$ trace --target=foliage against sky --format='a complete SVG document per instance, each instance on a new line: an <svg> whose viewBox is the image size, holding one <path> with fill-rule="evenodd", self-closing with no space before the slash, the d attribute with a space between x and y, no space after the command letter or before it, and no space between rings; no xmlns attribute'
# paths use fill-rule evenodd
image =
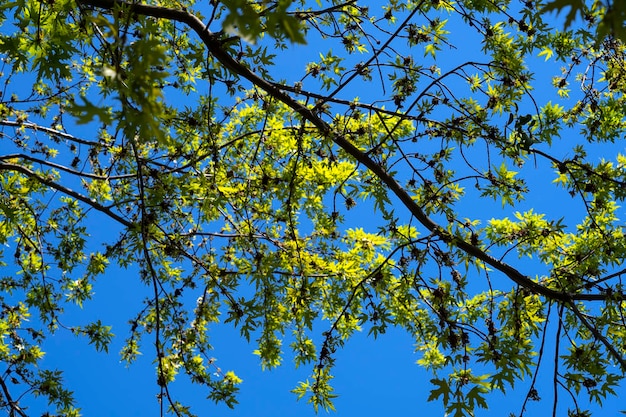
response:
<svg viewBox="0 0 626 417"><path fill-rule="evenodd" d="M565 26L566 30L573 22L579 16L585 19L589 17L588 8L603 10L600 13L595 15L595 37L597 42L601 42L607 37L611 37L619 39L626 40L626 9L618 1L612 0L595 0L591 3L584 0L554 0L548 2L542 10L544 13L555 10L559 12L566 10Z"/></svg>
<svg viewBox="0 0 626 417"><path fill-rule="evenodd" d="M215 372L208 335L214 322L230 323L255 344L264 368L280 366L284 352L311 372L293 391L316 408L332 409L334 354L356 330L379 336L390 326L402 327L414 338L422 366L432 372L430 397L453 416L475 415L488 405L490 391L510 392L518 380L532 381L525 400L538 401L537 371L548 372L574 416L586 415L576 398L599 403L616 392L626 366L626 328L621 278L626 247L620 206L626 194L626 158L605 145L622 139L624 127L624 46L610 35L598 41L598 25L608 12L598 1L562 30L547 23L538 1L439 0L371 2L229 1L132 3L114 0L52 1L17 0L0 6L2 69L0 183L0 237L5 273L1 274L0 359L5 369L0 380L0 402L10 415L27 415L17 398L47 396L53 413L70 416L78 412L60 372L39 366L42 340L66 330L85 337L96 349L107 351L113 335L105 318L84 326L64 321L63 310L69 304L88 304L95 284L114 264L134 270L151 293L130 321L121 358L131 364L139 353L153 355L161 401L174 416L194 413L168 392L174 380L186 379L207 387L210 399L236 407L237 369ZM95 223L111 232L104 243L92 238ZM547 203L525 197L544 194Z"/></svg>

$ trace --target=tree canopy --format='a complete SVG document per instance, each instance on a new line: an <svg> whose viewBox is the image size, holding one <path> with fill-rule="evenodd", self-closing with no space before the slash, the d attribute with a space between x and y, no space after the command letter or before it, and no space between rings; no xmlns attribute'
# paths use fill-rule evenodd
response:
<svg viewBox="0 0 626 417"><path fill-rule="evenodd" d="M558 397L573 417L590 415L584 404L600 404L620 389L626 366L625 225L619 218L626 193L626 155L619 153L626 125L624 10L609 2L462 0L373 1L233 0L196 2L184 0L15 0L0 3L1 94L0 99L0 363L0 404L10 416L28 416L23 404L32 396L48 399L51 414L74 416L80 412L60 370L42 367L45 341L64 331L83 337L98 350L107 351L114 336L126 339L120 358L131 365L139 353L154 356L155 382L166 412L181 417L195 412L169 391L174 381L186 380L206 387L210 400L236 407L241 382L236 369L221 371L214 366L209 332L217 323L233 325L245 340L253 341L262 367L299 366L310 368L310 378L294 385L295 397L310 402L315 409L333 409L333 368L337 351L358 331L380 338L391 327L401 328L413 337L421 366L431 372L428 400L438 401L448 416L480 415L494 391L520 394L520 415L543 395L537 373L552 380L554 411ZM146 291L141 308L114 335L105 315L88 323L66 322L64 310L96 299L93 289L116 267L126 268L129 281L142 283ZM572 6L564 24L547 12Z"/></svg>

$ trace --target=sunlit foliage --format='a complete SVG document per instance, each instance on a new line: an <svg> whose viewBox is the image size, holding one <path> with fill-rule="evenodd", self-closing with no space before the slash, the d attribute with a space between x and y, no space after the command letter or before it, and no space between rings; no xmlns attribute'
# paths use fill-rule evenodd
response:
<svg viewBox="0 0 626 417"><path fill-rule="evenodd" d="M626 125L624 29L609 30L607 6L574 2L564 25L543 12L568 6L564 0L545 5L536 0L306 1L202 1L20 0L0 4L0 133L0 363L0 405L10 415L27 416L21 405L30 396L44 397L55 415L78 416L78 408L60 370L41 367L43 341L59 332L72 332L105 353L116 336L126 340L120 359L131 365L139 354L152 355L164 413L191 416L194 410L176 400L167 387L182 379L207 387L209 399L234 407L242 383L236 371L216 368L208 335L212 325L232 325L254 345L262 368L297 365L310 369L310 378L294 386L294 393L317 409L333 409L333 368L338 351L356 331L380 338L393 325L412 335L421 366L433 374L427 399L440 402L447 416L474 416L488 407L491 391L511 392L523 385L518 415L543 395L536 376L550 377L571 417L589 415L583 404L600 403L617 392L626 369L625 295L622 285L626 252L622 206L626 193L626 157L618 152ZM145 285L147 295L123 334L114 335L106 316L85 325L66 322L64 309L87 304L112 267L126 268L130 280Z"/></svg>

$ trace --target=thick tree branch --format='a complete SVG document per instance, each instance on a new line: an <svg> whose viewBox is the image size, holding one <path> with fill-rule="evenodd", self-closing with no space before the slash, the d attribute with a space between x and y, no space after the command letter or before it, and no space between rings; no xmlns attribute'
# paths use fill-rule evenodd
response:
<svg viewBox="0 0 626 417"><path fill-rule="evenodd" d="M473 257L503 273L514 282L532 292L560 302L569 303L573 300L602 300L607 298L605 294L571 294L544 287L512 266L493 257L478 247L452 235L430 218L425 213L402 186L381 166L338 133L333 131L332 127L314 112L288 95L278 86L260 77L239 61L232 57L223 47L220 41L199 18L187 11L163 7L129 3L118 0L79 0L79 4L110 10L117 6L126 7L131 13L176 21L186 25L195 31L212 55L227 69L249 81L254 85L285 104L307 121L314 125L322 135L330 137L340 147L379 178L397 197L420 223L432 233L438 236L449 244L457 247Z"/></svg>

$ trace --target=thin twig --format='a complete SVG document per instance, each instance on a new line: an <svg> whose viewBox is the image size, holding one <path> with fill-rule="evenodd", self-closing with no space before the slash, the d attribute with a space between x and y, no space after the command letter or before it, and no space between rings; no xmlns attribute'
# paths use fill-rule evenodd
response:
<svg viewBox="0 0 626 417"><path fill-rule="evenodd" d="M596 340L600 341L611 354L614 359L621 365L622 371L626 372L626 359L622 356L617 351L613 345L605 336L601 334L597 327L591 324L587 319L584 314L582 314L578 308L575 303L570 303L571 310L585 327L589 330L596 339Z"/></svg>
<svg viewBox="0 0 626 417"><path fill-rule="evenodd" d="M37 173L21 165L10 163L0 162L0 171L16 171L36 180L40 183L61 192L78 200L86 204L94 209L103 213L112 218L121 224L126 227L131 227L133 223L120 216L108 208L102 205L95 200L77 192Z"/></svg>

